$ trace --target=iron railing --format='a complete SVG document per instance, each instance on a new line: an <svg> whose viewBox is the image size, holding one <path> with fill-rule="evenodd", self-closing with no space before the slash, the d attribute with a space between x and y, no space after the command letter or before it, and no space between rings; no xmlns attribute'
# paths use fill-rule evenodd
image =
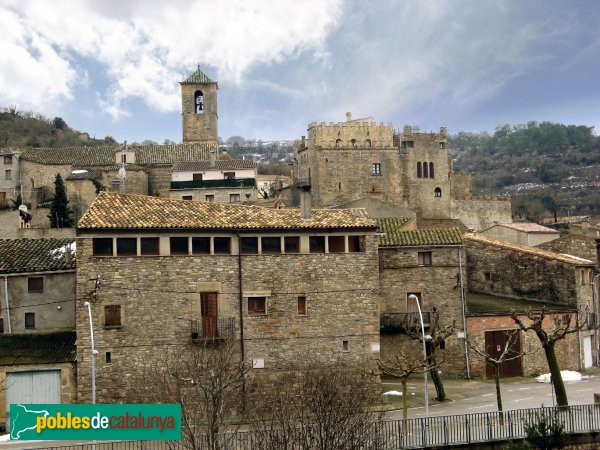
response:
<svg viewBox="0 0 600 450"><path fill-rule="evenodd" d="M418 329L421 325L419 315L416 311L409 313L386 313L380 315L380 333L391 333L406 332L410 330ZM430 325L430 312L422 312L424 325L427 329Z"/></svg>
<svg viewBox="0 0 600 450"><path fill-rule="evenodd" d="M372 424L366 448L376 448L382 450L420 448L470 444L526 438L526 426L536 423L540 417L545 417L550 423L557 422L563 425L565 434L592 433L600 431L600 404L589 404L566 407L553 407L513 410L506 411L502 413L494 412L423 418L404 420L400 419L375 422ZM231 450L246 450L262 448L265 442L272 442L281 437L291 438L290 444L284 448L301 450L314 448L306 438L311 433L298 427L285 435L283 430L271 429L257 431L242 431L219 434L219 448ZM82 444L66 446L42 447L53 450L129 450L148 449L159 450L188 448L179 442L167 441L132 441L130 442L100 442L93 444ZM200 448L208 449L208 445L203 445L203 437L199 435ZM295 440L300 440L303 444L297 444Z"/></svg>
<svg viewBox="0 0 600 450"><path fill-rule="evenodd" d="M216 339L229 339L234 336L235 326L235 318L229 318L203 317L200 319L191 319L191 335L192 341L196 341Z"/></svg>
<svg viewBox="0 0 600 450"><path fill-rule="evenodd" d="M233 179L212 180L194 181L171 181L170 185L172 190L179 189L188 189L211 188L233 188L256 187L256 178L241 178L237 179Z"/></svg>

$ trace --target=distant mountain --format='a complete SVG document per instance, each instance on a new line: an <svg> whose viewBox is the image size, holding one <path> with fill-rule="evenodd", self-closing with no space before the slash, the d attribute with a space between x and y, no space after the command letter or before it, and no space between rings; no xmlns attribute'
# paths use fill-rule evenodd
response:
<svg viewBox="0 0 600 450"><path fill-rule="evenodd" d="M493 134L460 132L449 137L448 147L452 157L455 170L473 173L474 190L482 194L504 195L513 197L513 213L518 217L537 220L544 216L573 214L600 215L600 137L594 135L594 127L569 125L547 122L530 121L526 124L511 125L507 124L498 126Z"/></svg>
<svg viewBox="0 0 600 450"><path fill-rule="evenodd" d="M108 136L103 139L91 139L88 134L71 129L65 121L59 117L51 119L41 114L28 112L20 112L14 107L0 108L0 147L58 147L81 146L100 146L117 144L112 137Z"/></svg>

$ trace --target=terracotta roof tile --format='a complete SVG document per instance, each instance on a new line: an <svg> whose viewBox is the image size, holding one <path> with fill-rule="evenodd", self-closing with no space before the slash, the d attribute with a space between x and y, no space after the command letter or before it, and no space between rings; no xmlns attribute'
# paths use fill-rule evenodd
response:
<svg viewBox="0 0 600 450"><path fill-rule="evenodd" d="M257 167L257 162L250 160L230 159L232 160L216 160L214 166L211 166L210 161L179 162L174 165L172 169L173 172L192 171L221 170L245 169L246 168L253 169Z"/></svg>
<svg viewBox="0 0 600 450"><path fill-rule="evenodd" d="M76 335L75 331L67 331L63 332L39 333L17 334L10 334L0 335L0 365L51 364L65 362L71 362L76 360Z"/></svg>
<svg viewBox="0 0 600 450"><path fill-rule="evenodd" d="M464 236L467 241L471 240L501 248L517 251L531 255L579 266L583 265L587 266L594 265L594 262L589 260L570 255L556 253L534 247L525 246L504 241L501 241L489 238L479 234L468 233Z"/></svg>
<svg viewBox="0 0 600 450"><path fill-rule="evenodd" d="M312 220L302 220L299 209L271 209L236 204L178 200L137 195L102 192L92 203L79 222L78 227L83 230L116 229L211 229L234 230L285 229L359 229L371 228L374 232L377 224L363 209L341 210L312 210Z"/></svg>
<svg viewBox="0 0 600 450"><path fill-rule="evenodd" d="M417 230L403 231L402 227L411 219L387 217L389 218L380 218L376 219L379 225L379 231L381 234L379 247L418 246L453 245L462 245L464 241L459 229L455 228L423 229Z"/></svg>
<svg viewBox="0 0 600 450"><path fill-rule="evenodd" d="M12 273L53 271L75 269L76 265L75 256L75 239L47 239L26 239L0 240L0 273ZM68 245L69 246L72 257L68 262L63 255Z"/></svg>

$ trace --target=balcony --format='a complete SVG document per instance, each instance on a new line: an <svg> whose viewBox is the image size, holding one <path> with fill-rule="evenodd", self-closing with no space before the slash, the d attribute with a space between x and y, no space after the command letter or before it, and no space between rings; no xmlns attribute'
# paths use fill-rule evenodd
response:
<svg viewBox="0 0 600 450"><path fill-rule="evenodd" d="M198 181L171 181L171 190L196 189L219 188L237 188L256 187L256 178L241 178L235 179L208 180Z"/></svg>
<svg viewBox="0 0 600 450"><path fill-rule="evenodd" d="M200 319L191 319L191 338L193 342L198 342L210 340L224 340L233 338L235 329L235 318L229 318L204 317Z"/></svg>
<svg viewBox="0 0 600 450"><path fill-rule="evenodd" d="M419 329L421 325L420 323L419 314L415 311L410 313L391 313L381 314L380 319L380 334L401 333L406 333L411 330ZM430 312L423 312L424 328L430 328Z"/></svg>

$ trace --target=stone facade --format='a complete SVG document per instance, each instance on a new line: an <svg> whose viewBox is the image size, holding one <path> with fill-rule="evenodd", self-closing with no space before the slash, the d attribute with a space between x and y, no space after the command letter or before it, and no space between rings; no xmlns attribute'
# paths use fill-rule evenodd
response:
<svg viewBox="0 0 600 450"><path fill-rule="evenodd" d="M593 261L597 261L596 244L594 236L582 234L574 234L572 233L551 241L536 246L541 249L551 251L556 253L573 255L582 258Z"/></svg>
<svg viewBox="0 0 600 450"><path fill-rule="evenodd" d="M547 228L546 230L528 231L526 229L529 225L533 228L546 228L536 224L531 224L521 223L519 224L498 224L481 231L481 234L492 239L506 241L527 246L536 246L553 240L559 238L559 232L555 230ZM519 229L519 227L525 229Z"/></svg>
<svg viewBox="0 0 600 450"><path fill-rule="evenodd" d="M182 118L183 142L206 142L217 143L218 139L218 125L217 96L218 84L210 80L198 68L198 71L181 84L182 106ZM196 78L193 76L199 73L205 76ZM200 101L202 106L199 107Z"/></svg>
<svg viewBox="0 0 600 450"><path fill-rule="evenodd" d="M309 235L343 235L339 232L294 233L270 231L268 236L300 236L300 253L270 255L262 254L238 256L238 236L227 232L214 234L189 233L185 236L231 237L231 254L173 256L169 254L169 237L183 235L170 232L142 233L131 230L126 233L93 234L81 232L78 241L78 292L77 296L78 370L78 390L80 402L90 401L89 323L82 304L90 299L89 294L95 284L89 280L99 274L103 283L92 305L93 320L96 325L95 344L100 353L96 367L99 402L120 401L132 394L128 383L141 371L141 365L160 357L162 353L174 349L179 351L193 344L190 334L190 319L201 319L201 293L216 293L218 318L231 319L235 324L234 340L240 341L240 300L243 308L244 358L253 368L250 374L250 380L272 380L281 370L294 368L302 361L331 361L338 358L366 365L379 356L379 286L377 266L377 236L371 231L359 233L363 238L363 252L308 253ZM160 237L160 256L100 257L92 255L92 238L99 237ZM109 305L120 305L122 324L118 327L105 327L105 307ZM265 298L266 314L255 314L249 311L249 298ZM297 297L305 297L307 314L299 314ZM106 357L108 351L111 356L108 364ZM243 233L252 236L262 235Z"/></svg>
<svg viewBox="0 0 600 450"><path fill-rule="evenodd" d="M10 148L0 149L0 209L10 204L10 200L16 198L17 194L17 187L19 183L19 166L18 164L19 152Z"/></svg>

